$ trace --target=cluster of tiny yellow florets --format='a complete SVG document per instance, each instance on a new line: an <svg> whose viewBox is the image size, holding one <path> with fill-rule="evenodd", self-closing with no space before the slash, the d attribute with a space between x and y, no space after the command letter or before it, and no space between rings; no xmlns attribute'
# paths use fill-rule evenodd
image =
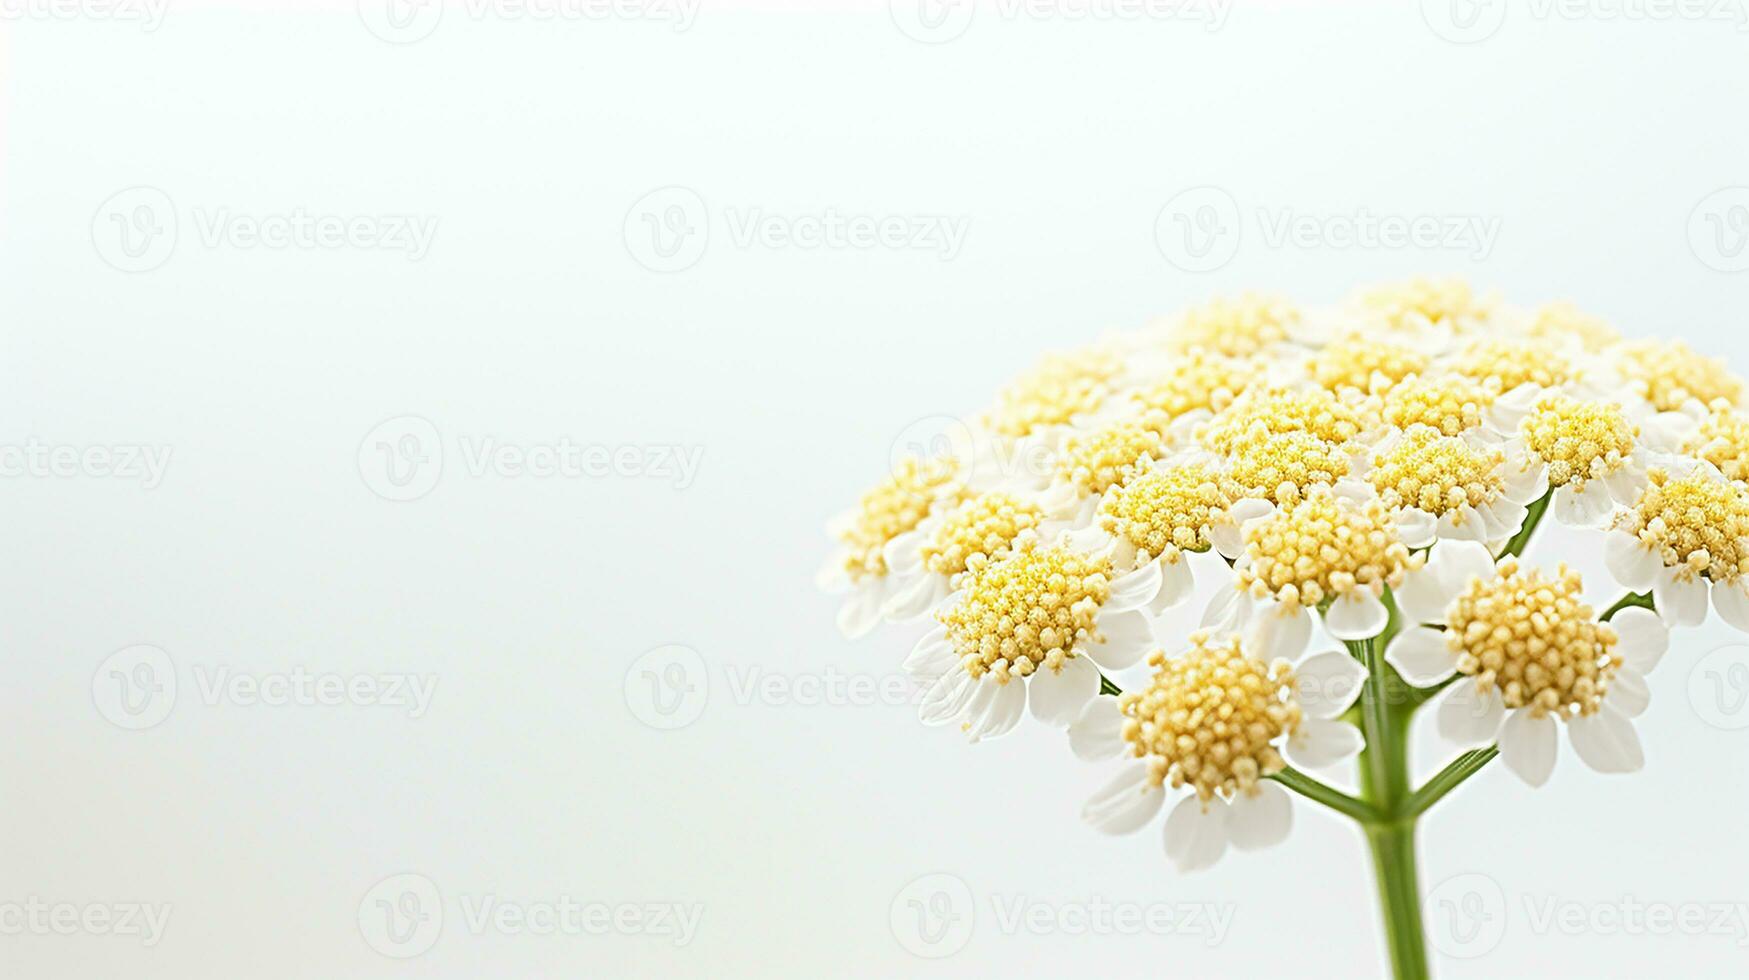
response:
<svg viewBox="0 0 1749 980"><path fill-rule="evenodd" d="M851 521L840 536L847 549L845 570L853 581L869 576L884 576L888 570L883 550L892 539L914 529L938 506L948 506L967 498L967 491L959 476L959 468L953 459L908 457L899 463L888 477L861 498Z"/></svg>
<svg viewBox="0 0 1749 980"><path fill-rule="evenodd" d="M1043 544L1033 535L1024 535L1014 542L1010 555L1000 560L973 559L957 583L963 598L938 614L963 668L975 678L988 672L1004 684L1013 676L1026 677L1041 669L1058 670L1088 644L1104 642L1096 627L1098 611L1109 597L1112 566L1107 557L1079 554L1062 545Z"/></svg>
<svg viewBox="0 0 1749 980"><path fill-rule="evenodd" d="M1555 301L1538 308L1525 327L1525 331L1531 338L1558 343L1577 343L1587 350L1600 351L1620 341L1620 334L1604 320L1580 310L1571 303Z"/></svg>
<svg viewBox="0 0 1749 980"><path fill-rule="evenodd" d="M970 562L1005 558L1013 543L1023 532L1038 526L1045 516L1039 505L1005 492L988 492L965 502L948 515L921 546L920 555L924 565L930 572L951 577L965 571Z"/></svg>
<svg viewBox="0 0 1749 980"><path fill-rule="evenodd" d="M1641 341L1623 344L1620 361L1623 372L1642 390L1643 395L1659 411L1679 411L1692 399L1708 405L1720 399L1732 405L1740 404L1744 385L1725 366L1721 360L1698 354L1682 342Z"/></svg>
<svg viewBox="0 0 1749 980"><path fill-rule="evenodd" d="M1728 401L1720 400L1710 405L1710 412L1685 439L1682 451L1715 465L1728 480L1749 480L1749 416L1734 409Z"/></svg>
<svg viewBox="0 0 1749 980"><path fill-rule="evenodd" d="M1308 361L1308 371L1313 381L1330 392L1357 391L1369 394L1381 393L1410 375L1425 372L1430 358L1411 347L1356 332L1347 334L1329 342Z"/></svg>
<svg viewBox="0 0 1749 980"><path fill-rule="evenodd" d="M1216 453L1232 456L1240 442L1254 443L1256 433L1280 434L1292 432L1306 432L1333 446L1348 446L1366 427L1359 411L1327 390L1316 388L1299 389L1275 388L1250 392L1214 418L1200 434L1203 446Z"/></svg>
<svg viewBox="0 0 1749 980"><path fill-rule="evenodd" d="M1484 413L1495 401L1495 392L1460 374L1436 378L1412 377L1393 387L1383 398L1381 413L1383 421L1396 428L1406 430L1417 425L1428 425L1446 435L1456 435L1480 427L1484 421Z"/></svg>
<svg viewBox="0 0 1749 980"><path fill-rule="evenodd" d="M1549 484L1556 488L1572 483L1582 488L1587 480L1606 478L1623 467L1633 450L1637 429L1615 403L1582 401L1563 395L1544 395L1521 423L1520 430L1527 450L1548 465Z"/></svg>
<svg viewBox="0 0 1749 980"><path fill-rule="evenodd" d="M1573 376L1571 363L1550 344L1541 342L1487 338L1471 341L1458 351L1449 367L1457 373L1484 385L1496 392L1509 391L1523 384L1532 383L1542 387L1551 387L1570 381Z"/></svg>
<svg viewBox="0 0 1749 980"><path fill-rule="evenodd" d="M1645 546L1658 555L1664 565L1695 576L1703 573L1716 582L1732 582L1749 572L1749 485L1719 480L1701 471L1677 478L1656 467L1649 472L1649 483L1633 506L1617 517L1615 526L1635 536Z"/></svg>
<svg viewBox="0 0 1749 980"><path fill-rule="evenodd" d="M1254 497L1285 505L1299 501L1315 488L1330 486L1350 472L1353 463L1346 452L1308 432L1300 431L1273 433L1259 428L1230 443L1221 480L1223 490L1231 499Z"/></svg>
<svg viewBox="0 0 1749 980"><path fill-rule="evenodd" d="M1445 641L1456 657L1458 671L1473 678L1480 692L1498 688L1507 709L1528 708L1534 718L1552 714L1564 719L1596 713L1622 660L1616 649L1618 637L1610 625L1598 621L1591 607L1582 601L1580 575L1561 564L1553 579L1508 557L1500 562L1492 579L1477 578L1447 607Z"/></svg>
<svg viewBox="0 0 1749 980"><path fill-rule="evenodd" d="M1120 421L1086 434L1069 437L1057 462L1055 476L1058 482L1073 485L1083 497L1100 493L1147 469L1150 463L1164 456L1165 441L1158 429L1137 421Z"/></svg>
<svg viewBox="0 0 1749 980"><path fill-rule="evenodd" d="M1387 327L1398 329L1409 328L1427 323L1446 323L1456 328L1465 327L1488 316L1489 308L1475 296L1468 284L1460 280L1419 278L1400 283L1386 285L1362 291L1357 297L1358 305L1364 310L1381 319Z"/></svg>
<svg viewBox="0 0 1749 980"><path fill-rule="evenodd" d="M1198 348L1176 357L1158 382L1140 388L1133 393L1132 400L1143 414L1159 412L1168 422L1196 409L1218 412L1226 408L1255 381L1260 372L1252 362Z"/></svg>
<svg viewBox="0 0 1749 980"><path fill-rule="evenodd" d="M1504 452L1473 447L1462 438L1443 435L1428 426L1414 426L1375 460L1368 478L1389 508L1414 507L1438 517L1465 507L1478 508L1498 500L1504 491Z"/></svg>
<svg viewBox="0 0 1749 980"><path fill-rule="evenodd" d="M1247 562L1238 567L1239 586L1258 598L1274 598L1281 602L1315 606L1338 596L1364 589L1378 595L1384 586L1399 586L1406 572L1422 563L1399 539L1389 513L1377 499L1358 504L1319 487L1293 506L1281 508L1244 528Z"/></svg>
<svg viewBox="0 0 1749 980"><path fill-rule="evenodd" d="M1172 329L1171 344L1177 350L1201 349L1230 356L1249 356L1257 354L1287 339L1291 328L1298 322L1299 313L1292 305L1276 298L1248 294L1233 300L1221 298L1186 311Z"/></svg>
<svg viewBox="0 0 1749 980"><path fill-rule="evenodd" d="M1070 353L1050 355L998 393L996 405L987 420L994 431L1003 436L1020 437L1048 427L1068 424L1078 416L1095 411L1112 392L1116 380L1123 372L1123 362L1116 354L1100 349L1089 349Z"/></svg>
<svg viewBox="0 0 1749 980"><path fill-rule="evenodd" d="M1211 526L1224 518L1231 501L1220 487L1218 475L1202 464L1192 463L1181 466L1151 470L1116 488L1101 502L1098 519L1105 532L1130 542L1136 548L1140 562L1184 551L1207 551L1211 545L1208 535Z"/></svg>
<svg viewBox="0 0 1749 980"><path fill-rule="evenodd" d="M1190 635L1190 650L1171 656L1156 650L1148 661L1156 669L1148 686L1118 699L1124 722L1122 734L1134 756L1147 760L1153 785L1190 786L1205 803L1218 795L1228 799L1253 787L1259 779L1282 770L1286 766L1276 746L1299 728L1302 719L1293 672L1285 660L1269 664L1247 654L1236 636L1217 638L1207 631Z"/></svg>

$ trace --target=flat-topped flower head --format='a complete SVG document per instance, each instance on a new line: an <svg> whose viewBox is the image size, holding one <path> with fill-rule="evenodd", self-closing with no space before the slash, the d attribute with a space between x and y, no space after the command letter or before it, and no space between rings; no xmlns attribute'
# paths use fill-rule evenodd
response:
<svg viewBox="0 0 1749 980"><path fill-rule="evenodd" d="M1414 347L1358 331L1344 334L1326 344L1307 361L1307 370L1314 383L1333 393L1356 391L1366 394L1380 394L1411 375L1426 372L1431 358Z"/></svg>
<svg viewBox="0 0 1749 980"><path fill-rule="evenodd" d="M1116 577L1110 557L1076 549L1066 537L1050 544L1029 531L1016 538L1003 558L973 557L954 584L956 590L935 613L940 626L920 640L905 667L928 685L920 713L927 724L957 720L974 739L1007 732L1030 699L1019 680L1029 679L1034 716L1066 727L1100 688L1098 666L1119 670L1137 663L1153 640L1146 617L1136 611L1148 598L1132 576Z"/></svg>
<svg viewBox="0 0 1749 980"><path fill-rule="evenodd" d="M1543 305L1534 311L1525 327L1526 334L1532 338L1561 344L1572 343L1592 352L1600 351L1621 341L1621 334L1602 319L1582 311L1569 302L1556 302Z"/></svg>
<svg viewBox="0 0 1749 980"><path fill-rule="evenodd" d="M1479 383L1461 375L1433 377L1411 377L1394 386L1384 395L1380 410L1382 421L1395 428L1406 430L1418 425L1428 426L1451 437L1482 428L1488 423L1488 410L1495 403L1496 393Z"/></svg>
<svg viewBox="0 0 1749 980"><path fill-rule="evenodd" d="M1103 404L1123 372L1123 361L1116 353L1100 348L1090 348L1071 352L1049 355L998 393L995 407L988 414L987 421L992 430L1005 437L1025 437L1053 427L1068 425L1079 417L1092 413Z"/></svg>
<svg viewBox="0 0 1749 980"><path fill-rule="evenodd" d="M1223 491L1232 499L1257 498L1273 504L1290 505L1302 499L1315 488L1331 486L1348 474L1353 465L1351 456L1341 448L1307 432L1270 433L1260 427L1230 443L1222 476Z"/></svg>
<svg viewBox="0 0 1749 980"><path fill-rule="evenodd" d="M1698 354L1683 342L1637 341L1620 345L1617 349L1617 365L1637 393L1659 411L1682 411L1695 401L1704 406L1721 399L1732 405L1741 405L1744 384L1718 359Z"/></svg>
<svg viewBox="0 0 1749 980"><path fill-rule="evenodd" d="M1530 464L1541 471L1554 491L1554 507L1557 519L1575 526L1596 526L1607 518L1617 503L1632 504L1645 480L1644 466L1636 450L1639 430L1619 404L1602 401L1582 401L1556 392L1543 395L1520 423L1519 436Z"/></svg>
<svg viewBox="0 0 1749 980"><path fill-rule="evenodd" d="M1557 737L1553 719L1566 722L1574 748L1587 764L1601 772L1632 771L1643 763L1640 747L1630 719L1643 711L1649 699L1644 677L1667 648L1668 631L1656 615L1642 608L1623 609L1612 622L1602 622L1583 599L1581 575L1561 564L1551 575L1509 556L1496 562L1486 548L1475 542L1443 542L1425 567L1412 573L1396 597L1406 620L1421 624L1398 635L1387 650L1386 658L1411 685L1431 687L1458 673L1464 677L1437 696L1436 718L1442 735L1465 746L1496 742L1507 764L1532 785L1541 785L1553 767Z"/></svg>
<svg viewBox="0 0 1749 980"><path fill-rule="evenodd" d="M1708 413L1683 439L1680 448L1685 455L1707 462L1719 469L1726 479L1737 481L1749 480L1749 415L1734 409L1728 401L1718 400L1710 405Z"/></svg>
<svg viewBox="0 0 1749 980"><path fill-rule="evenodd" d="M1199 434L1203 446L1212 452L1230 457L1238 454L1242 442L1250 445L1258 434L1308 433L1333 446L1348 448L1367 427L1358 409L1326 390L1318 388L1272 388L1253 390L1214 417Z"/></svg>
<svg viewBox="0 0 1749 980"><path fill-rule="evenodd" d="M1187 310L1170 325L1169 342L1173 349L1184 351L1200 349L1223 355L1245 357L1257 354L1286 340L1300 320L1300 314L1293 305L1277 298L1246 293L1235 299L1218 298L1205 305Z"/></svg>
<svg viewBox="0 0 1749 980"><path fill-rule="evenodd" d="M1198 348L1174 357L1158 380L1138 388L1130 396L1140 415L1159 414L1167 424L1193 412L1221 412L1262 376L1259 367L1251 361Z"/></svg>
<svg viewBox="0 0 1749 980"><path fill-rule="evenodd" d="M1657 467L1648 472L1648 483L1635 503L1617 516L1606 541L1606 561L1619 582L1635 592L1652 591L1659 612L1674 626L1697 625L1706 618L1709 581L1713 605L1727 622L1739 629L1749 630L1749 484L1726 480L1716 470L1702 463L1681 476Z"/></svg>
<svg viewBox="0 0 1749 980"><path fill-rule="evenodd" d="M1525 501L1541 490L1537 485L1511 482L1506 451L1460 437L1443 435L1429 426L1417 425L1388 443L1376 456L1366 477L1396 521L1400 537L1411 547L1426 546L1436 537L1487 541L1507 539L1521 527L1526 515Z"/></svg>
<svg viewBox="0 0 1749 980"><path fill-rule="evenodd" d="M1158 812L1168 794L1184 797L1165 823L1167 855L1180 870L1192 870L1214 864L1228 844L1252 850L1285 839L1291 827L1291 806L1282 788L1266 779L1286 767L1285 753L1307 768L1325 767L1354 755L1362 745L1355 728L1332 720L1351 703L1362 682L1362 668L1344 652L1324 652L1291 666L1284 660L1266 661L1250 652L1238 636L1201 631L1189 636L1189 649L1171 656L1157 650L1148 659L1155 672L1145 688L1114 698L1097 698L1071 729L1071 746L1085 758L1131 757L1137 760L1086 805L1083 817L1100 829L1113 833L1137 830Z"/></svg>
<svg viewBox="0 0 1749 980"><path fill-rule="evenodd" d="M1432 336L1428 328L1434 328L1441 336L1467 331L1486 321L1492 311L1492 304L1476 295L1468 284L1459 279L1416 278L1402 282L1383 285L1360 291L1356 298L1357 305L1387 328L1426 338Z"/></svg>
<svg viewBox="0 0 1749 980"><path fill-rule="evenodd" d="M1448 366L1458 374L1477 382L1497 393L1508 392L1527 384L1542 388L1550 388L1570 382L1575 376L1573 364L1553 344L1532 340L1514 340L1495 338L1477 338L1468 342L1454 354Z"/></svg>
<svg viewBox="0 0 1749 980"><path fill-rule="evenodd" d="M1079 524L1090 518L1098 495L1147 470L1152 463L1165 455L1166 441L1161 431L1138 420L1120 420L1091 431L1068 436L1055 460L1048 504L1058 516L1071 517Z"/></svg>
<svg viewBox="0 0 1749 980"><path fill-rule="evenodd" d="M841 544L822 569L819 578L822 587L837 590L849 589L850 594L839 613L838 626L850 638L864 635L878 623L882 606L893 594L894 581L889 575L888 548L898 538L916 529L933 511L959 503L970 495L962 479L962 466L952 457L904 457L883 481L862 496L855 508L835 520L830 529Z"/></svg>
<svg viewBox="0 0 1749 980"><path fill-rule="evenodd" d="M1005 558L1017 537L1040 526L1046 517L1043 505L1029 498L1005 491L988 491L926 518L917 528L898 537L886 548L886 556L896 584L881 611L890 619L901 621L919 617L940 603L950 591L955 578L976 562Z"/></svg>

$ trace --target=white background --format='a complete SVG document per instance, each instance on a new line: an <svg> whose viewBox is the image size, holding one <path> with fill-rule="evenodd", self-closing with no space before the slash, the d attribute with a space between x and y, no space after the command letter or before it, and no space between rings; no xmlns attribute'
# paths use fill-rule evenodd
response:
<svg viewBox="0 0 1749 980"><path fill-rule="evenodd" d="M1066 19L981 9L922 43L910 8L811 13L703 8L683 31L653 16L548 22L451 6L390 44L371 2L279 7L174 3L157 26L6 5L3 196L0 200L0 444L169 447L164 480L29 472L0 479L0 903L170 904L162 941L93 934L0 934L0 974L21 977L921 976L1354 977L1382 969L1370 873L1352 828L1305 804L1290 842L1186 879L1166 867L1156 830L1107 840L1079 824L1079 803L1105 776L1036 727L977 747L918 723L909 704L806 704L743 692L748 679L890 678L916 631L892 628L854 645L833 630L834 601L811 591L826 519L877 478L904 427L928 414L972 412L1034 356L1226 291L1259 287L1332 302L1356 284L1424 272L1461 274L1525 303L1568 297L1636 334L1674 335L1749 368L1739 215L1715 191L1749 183L1749 134L1741 123L1749 41L1737 21L1542 16L1483 3L1474 43L1448 41L1451 11L1408 3L1230 9L1218 30L1182 18ZM1442 977L1743 975L1749 931L1693 936L1534 928L1527 907L1749 902L1747 716L1707 706L1705 672L1747 661L1719 622L1679 635L1642 722L1647 771L1600 778L1565 751L1550 785L1532 792L1494 765L1423 823L1423 886L1474 873L1498 888L1499 942L1438 963ZM688 944L649 934L514 935L470 929L462 902L701 903L704 919ZM1257 216L1357 214L1498 219L1490 251L1271 244ZM900 248L798 248L737 241L733 225L752 213L793 217L844 215L969 218L958 254ZM678 446L703 453L696 477L471 475L461 439L517 445ZM298 669L347 677L415 673L438 684L427 713L377 704L271 706L200 690L218 670L264 678ZM214 215L268 220L295 213L437 220L428 253L208 241ZM1213 903L1232 914L1226 935L1083 935L1005 927L997 913L1020 899L1053 907ZM1210 273L1175 269L1154 237L1160 210L1185 188L1218 186L1242 216L1232 259ZM429 950L395 960L367 942L372 886L400 872L426 876L441 894L444 926ZM179 687L162 723L125 731L97 707L106 657L141 643L167 653ZM366 433L405 415L430 421L445 458L429 494L392 503ZM908 883L930 872L957 876L971 895L970 939L913 953L902 943ZM707 683L691 724L660 731L637 658L664 643L695 649ZM692 267L651 272L646 193L689 188ZM115 219L133 220L139 186L177 223L157 269L128 272ZM1548 539L1536 553L1595 567L1595 544Z"/></svg>

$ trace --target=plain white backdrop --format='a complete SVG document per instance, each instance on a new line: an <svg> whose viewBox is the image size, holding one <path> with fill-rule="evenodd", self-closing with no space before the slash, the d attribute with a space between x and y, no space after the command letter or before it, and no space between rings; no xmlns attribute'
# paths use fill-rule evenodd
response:
<svg viewBox="0 0 1749 980"><path fill-rule="evenodd" d="M1155 831L1113 841L1082 827L1078 807L1105 776L1035 727L977 747L918 723L896 671L914 630L846 643L810 579L827 546L820 525L881 474L893 445L920 417L973 412L1035 356L1227 291L1259 287L1327 303L1361 283L1426 272L1464 275L1526 304L1567 297L1637 335L1676 335L1749 369L1745 335L1749 47L1739 8L1505 4L863 6L824 13L634 2L545 19L516 4L85 4L0 0L5 158L0 203L0 595L0 974L31 978L619 976L1357 977L1383 969L1370 873L1356 832L1305 804L1289 843L1186 879L1169 872ZM1647 771L1605 779L1564 757L1538 792L1491 767L1423 822L1423 872L1443 977L1741 975L1749 963L1747 654L1718 621L1678 636L1642 725ZM1552 536L1533 553L1597 568L1596 545ZM1356 240L1368 228L1438 229L1418 242ZM1665 907L1670 927L1650 932L1633 907ZM1447 751L1422 739L1424 769Z"/></svg>

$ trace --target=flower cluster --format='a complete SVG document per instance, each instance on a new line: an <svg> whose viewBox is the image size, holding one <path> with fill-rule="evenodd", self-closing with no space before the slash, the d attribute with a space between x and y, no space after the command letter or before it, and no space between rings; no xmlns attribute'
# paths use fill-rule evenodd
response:
<svg viewBox="0 0 1749 980"><path fill-rule="evenodd" d="M1681 342L1626 340L1605 322L1562 302L1524 310L1452 280L1415 280L1361 291L1335 308L1307 309L1270 295L1223 299L1040 361L999 393L938 456L906 457L831 528L838 544L821 582L847 593L839 623L853 637L884 621L926 623L904 666L923 688L921 718L983 740L1011 730L1025 714L1063 731L1079 758L1130 761L1083 811L1099 830L1136 831L1177 798L1164 824L1168 857L1182 869L1282 839L1292 822L1286 786L1368 751L1367 699L1393 690L1432 707L1440 734L1462 746L1486 746L1532 785L1548 779L1563 729L1581 761L1604 773L1637 769L1644 755L1633 722L1650 700L1646 677L1666 649L1669 627L1695 625L1714 607L1728 624L1749 631L1749 413L1741 380ZM1595 609L1576 570L1523 556L1543 517L1595 533L1622 601ZM1205 603L1198 632L1159 629L1160 618L1201 591Z"/></svg>

